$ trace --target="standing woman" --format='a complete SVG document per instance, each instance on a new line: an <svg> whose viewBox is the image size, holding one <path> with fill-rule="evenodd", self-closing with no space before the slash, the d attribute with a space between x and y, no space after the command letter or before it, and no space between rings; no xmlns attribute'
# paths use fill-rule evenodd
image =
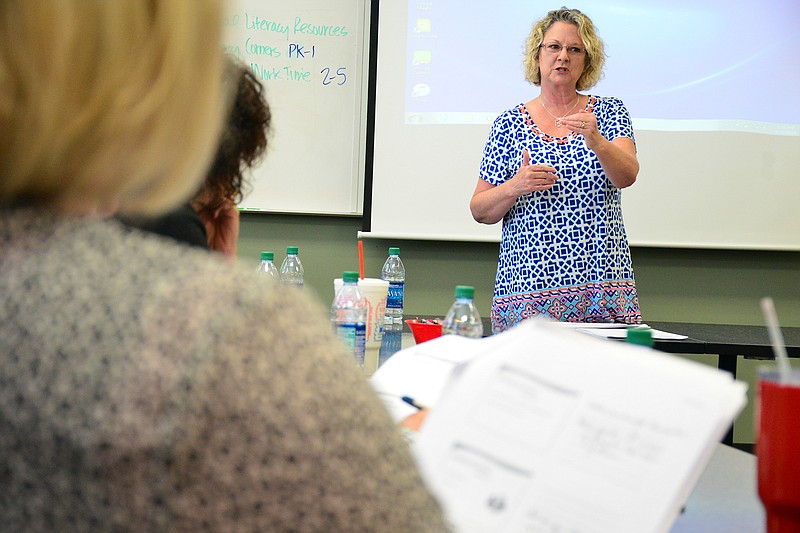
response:
<svg viewBox="0 0 800 533"><path fill-rule="evenodd" d="M501 332L532 316L546 316L562 321L640 323L641 319L628 244L622 219L621 190L635 182L639 168L629 112L618 98L577 93L593 87L600 79L605 58L603 45L590 19L577 9L564 8L552 11L534 25L525 45L525 79L542 89L538 97L504 112L495 121L484 150L478 182L469 206L476 221L490 225L503 220L501 247L491 315L493 333Z"/></svg>

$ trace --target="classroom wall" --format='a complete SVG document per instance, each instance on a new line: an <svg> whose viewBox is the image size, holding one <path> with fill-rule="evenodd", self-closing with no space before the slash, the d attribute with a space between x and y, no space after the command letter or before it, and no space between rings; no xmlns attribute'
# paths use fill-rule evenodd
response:
<svg viewBox="0 0 800 533"><path fill-rule="evenodd" d="M774 299L782 325L800 327L800 252L635 248L631 251L644 320L686 322L764 325L758 301L767 294ZM378 277L389 246L399 246L407 272L406 315L444 315L452 302L453 288L458 284L476 286L476 304L484 317L489 315L499 243L364 240L366 276ZM346 270L358 270L357 233L361 228L361 218L243 213L239 246L240 263L257 266L261 250L274 250L278 264L284 258L286 245L298 245L306 271L306 284L327 306L332 298L332 280Z"/></svg>
<svg viewBox="0 0 800 533"><path fill-rule="evenodd" d="M764 325L758 301L765 295L773 296L781 324L800 328L800 252L785 252L634 248L632 254L644 321L656 321ZM476 286L476 304L483 317L489 315L499 243L364 240L365 275L378 278L389 246L399 246L407 272L405 315L444 315L452 302L454 285L461 284ZM358 270L357 232L361 229L361 218L242 213L239 249L239 263L256 268L262 250L274 250L278 264L284 258L286 245L298 245L306 273L306 288L316 294L322 306L328 307L333 296L332 280L346 270ZM764 362L739 358L738 377L749 384L748 404L734 425L734 443L753 443L753 397L757 367ZM716 367L717 357L713 355L687 355L685 357Z"/></svg>

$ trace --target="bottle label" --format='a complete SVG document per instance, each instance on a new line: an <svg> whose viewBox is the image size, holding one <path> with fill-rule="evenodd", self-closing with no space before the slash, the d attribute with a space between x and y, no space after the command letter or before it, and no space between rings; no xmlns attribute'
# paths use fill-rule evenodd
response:
<svg viewBox="0 0 800 533"><path fill-rule="evenodd" d="M386 307L393 309L402 309L404 305L404 282L390 282L388 291Z"/></svg>
<svg viewBox="0 0 800 533"><path fill-rule="evenodd" d="M366 323L357 323L355 329L355 342L354 353L358 366L364 366L365 361L366 339Z"/></svg>
<svg viewBox="0 0 800 533"><path fill-rule="evenodd" d="M348 352L354 355L358 364L363 367L364 363L366 342L366 323L341 323L335 325L335 333L345 346Z"/></svg>

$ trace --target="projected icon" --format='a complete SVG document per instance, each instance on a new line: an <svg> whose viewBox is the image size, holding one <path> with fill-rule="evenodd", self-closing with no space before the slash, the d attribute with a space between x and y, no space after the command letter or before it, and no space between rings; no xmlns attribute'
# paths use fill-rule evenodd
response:
<svg viewBox="0 0 800 533"><path fill-rule="evenodd" d="M431 90L429 85L422 83L414 85L412 92L412 98L418 98L427 96L430 94Z"/></svg>
<svg viewBox="0 0 800 533"><path fill-rule="evenodd" d="M430 50L417 50L413 52L412 59L412 63L414 66L421 65L430 64L432 60L432 54Z"/></svg>
<svg viewBox="0 0 800 533"><path fill-rule="evenodd" d="M431 32L431 22L429 19L419 18L416 22L415 28L414 29L414 33L427 33Z"/></svg>

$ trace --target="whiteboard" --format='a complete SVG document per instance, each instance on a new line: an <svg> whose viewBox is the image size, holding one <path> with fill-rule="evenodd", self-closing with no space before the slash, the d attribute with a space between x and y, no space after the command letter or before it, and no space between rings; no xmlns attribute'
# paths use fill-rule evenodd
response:
<svg viewBox="0 0 800 533"><path fill-rule="evenodd" d="M252 69L264 86L272 114L272 124L267 151L261 162L248 176L252 189L239 207L249 211L321 214L360 214L363 209L363 197L368 63L365 59L369 37L369 3L365 0L238 0L229 3L224 19L225 28L224 51Z"/></svg>

